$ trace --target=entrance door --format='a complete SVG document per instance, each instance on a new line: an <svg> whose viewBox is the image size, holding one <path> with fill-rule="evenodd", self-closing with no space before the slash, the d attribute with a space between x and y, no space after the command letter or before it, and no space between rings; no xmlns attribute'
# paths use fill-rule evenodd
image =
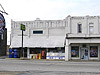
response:
<svg viewBox="0 0 100 75"><path fill-rule="evenodd" d="M88 60L88 49L87 48L83 48L80 50L81 54L81 59L85 59Z"/></svg>

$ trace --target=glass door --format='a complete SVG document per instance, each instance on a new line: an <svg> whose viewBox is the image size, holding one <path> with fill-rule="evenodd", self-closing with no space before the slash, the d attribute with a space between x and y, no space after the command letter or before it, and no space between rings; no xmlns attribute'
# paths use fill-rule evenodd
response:
<svg viewBox="0 0 100 75"><path fill-rule="evenodd" d="M81 59L86 59L87 61L88 57L88 49L86 48L82 48L81 51Z"/></svg>

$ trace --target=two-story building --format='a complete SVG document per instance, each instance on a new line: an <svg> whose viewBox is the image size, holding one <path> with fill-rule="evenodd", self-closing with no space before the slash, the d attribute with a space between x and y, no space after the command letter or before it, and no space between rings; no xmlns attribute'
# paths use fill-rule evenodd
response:
<svg viewBox="0 0 100 75"><path fill-rule="evenodd" d="M36 20L32 21L11 21L11 48L16 49L18 50L20 55L18 56L21 56L22 52L21 48L22 46L22 33L20 29L20 24L24 24L26 27L26 31L25 29L23 39L24 55L25 57L30 58L32 54L45 53L45 57L45 58L49 58L47 57L46 56L51 56L49 55L51 52L51 55L56 56L57 54L58 53L64 53L65 58L62 59L65 59L67 61L72 59L87 60L99 60L100 58L100 52L99 54L100 46L100 29L99 31L100 25L100 16L67 16L65 19L61 20L40 20L38 17ZM52 54L55 53L57 53L56 54ZM57 58L55 57L54 57L55 59Z"/></svg>
<svg viewBox="0 0 100 75"><path fill-rule="evenodd" d="M65 53L65 60L67 61L71 59L77 59L92 60L100 60L100 17L98 16L71 16L73 17L69 16L67 17L67 21L68 23L67 24L69 28L68 28L69 30L67 34L66 33L66 38Z"/></svg>

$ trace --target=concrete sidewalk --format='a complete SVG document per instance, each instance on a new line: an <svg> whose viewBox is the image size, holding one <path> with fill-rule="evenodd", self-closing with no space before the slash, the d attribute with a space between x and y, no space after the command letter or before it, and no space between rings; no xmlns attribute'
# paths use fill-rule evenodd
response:
<svg viewBox="0 0 100 75"><path fill-rule="evenodd" d="M9 58L9 56L0 56L0 59L4 59Z"/></svg>

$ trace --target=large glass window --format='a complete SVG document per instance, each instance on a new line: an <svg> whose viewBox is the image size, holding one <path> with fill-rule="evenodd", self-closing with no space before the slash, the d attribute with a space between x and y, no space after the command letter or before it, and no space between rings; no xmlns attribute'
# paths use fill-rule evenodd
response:
<svg viewBox="0 0 100 75"><path fill-rule="evenodd" d="M79 46L72 46L71 49L71 57L79 57Z"/></svg>
<svg viewBox="0 0 100 75"><path fill-rule="evenodd" d="M90 57L98 57L98 47L96 46L90 46Z"/></svg>

